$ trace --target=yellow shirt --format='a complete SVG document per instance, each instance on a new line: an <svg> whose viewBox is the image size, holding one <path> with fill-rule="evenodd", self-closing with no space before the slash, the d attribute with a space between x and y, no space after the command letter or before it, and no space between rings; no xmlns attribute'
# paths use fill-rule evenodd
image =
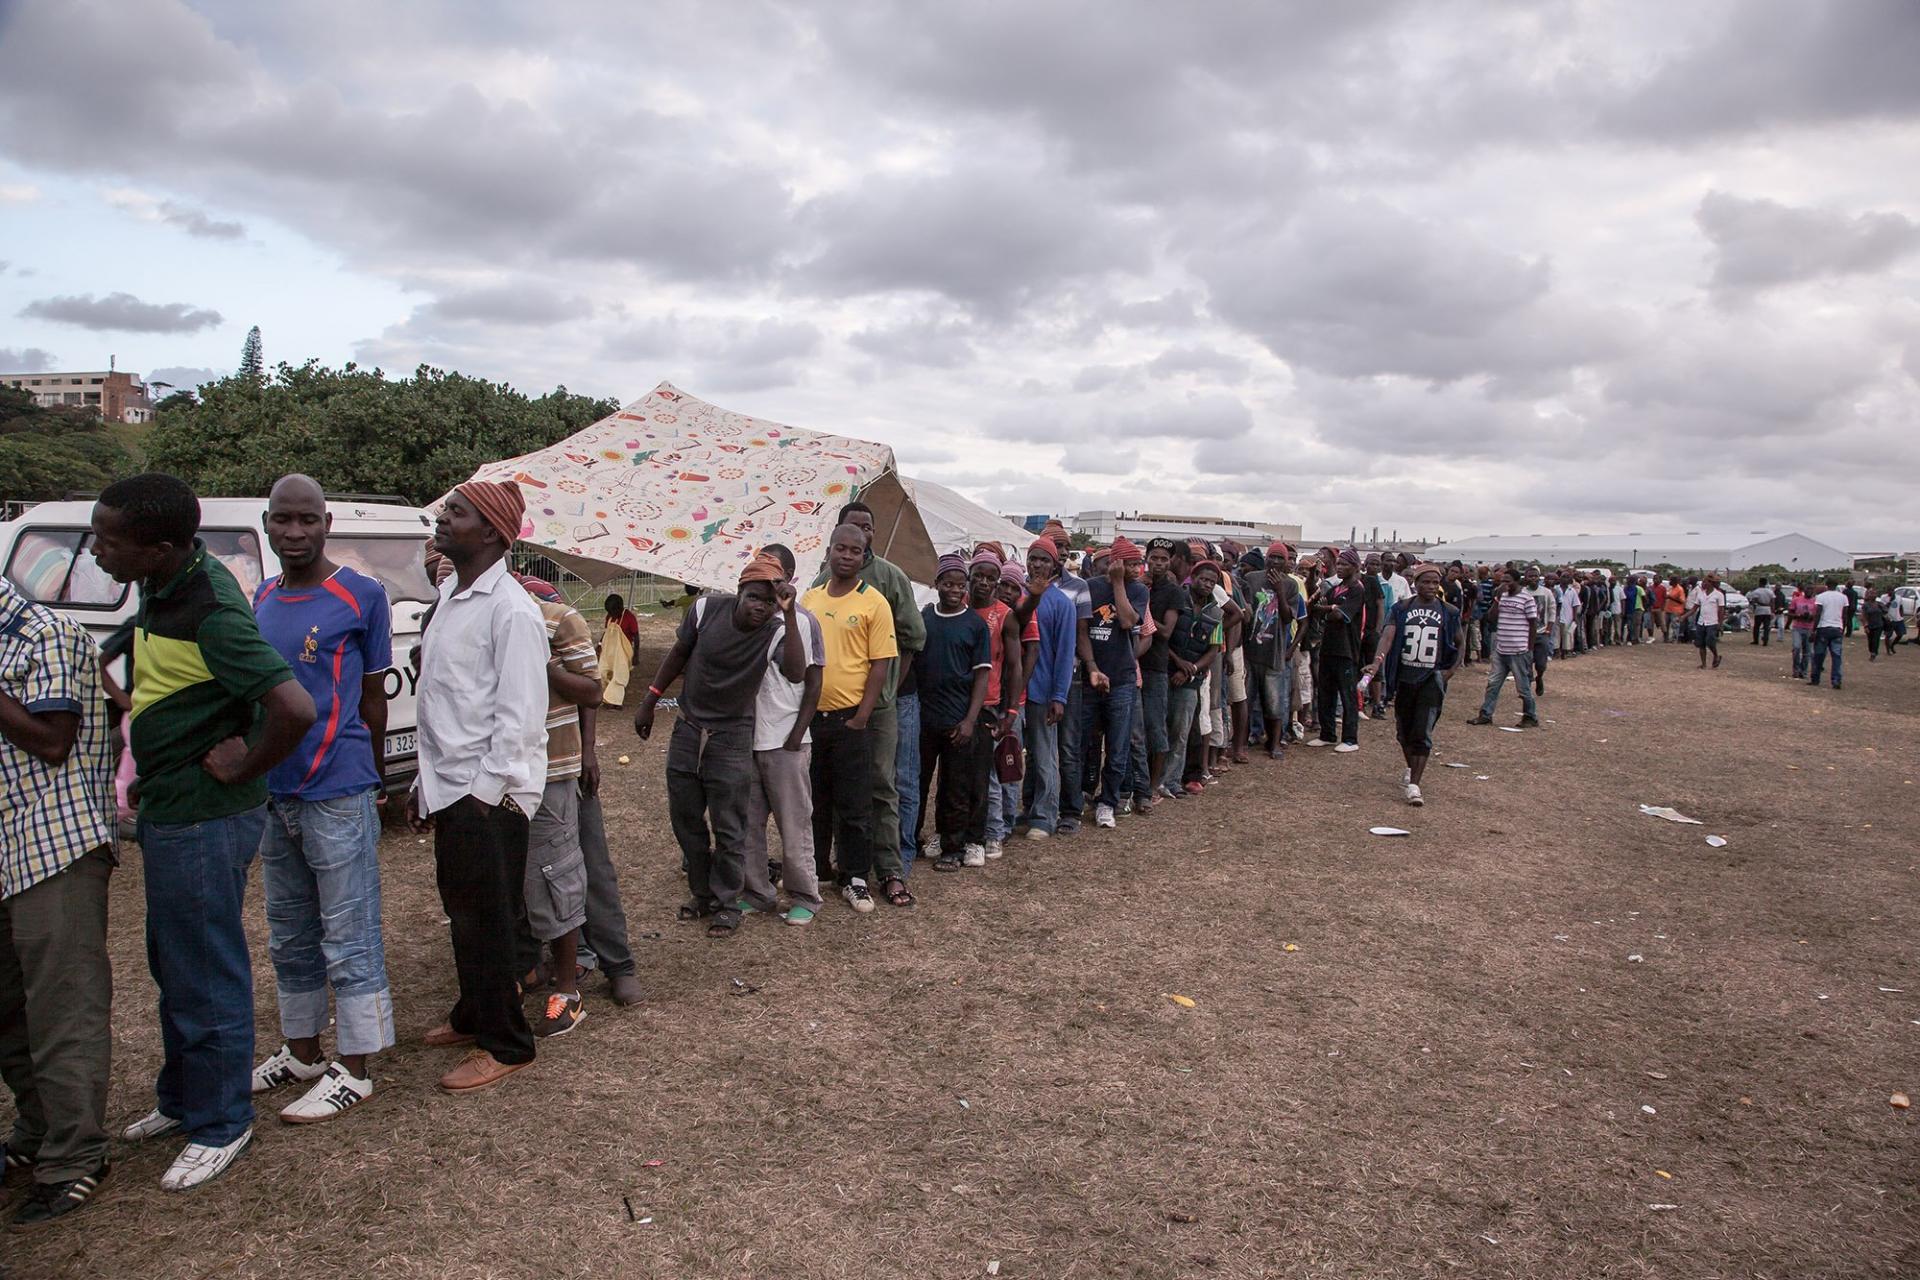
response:
<svg viewBox="0 0 1920 1280"><path fill-rule="evenodd" d="M826 647L819 710L825 712L857 707L862 699L872 663L898 656L891 606L883 594L861 581L843 596L833 597L825 585L807 590L800 604L818 619Z"/></svg>

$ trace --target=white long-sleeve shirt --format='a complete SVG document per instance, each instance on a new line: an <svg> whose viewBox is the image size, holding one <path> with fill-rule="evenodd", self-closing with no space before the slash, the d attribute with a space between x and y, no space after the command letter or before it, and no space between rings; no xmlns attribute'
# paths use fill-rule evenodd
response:
<svg viewBox="0 0 1920 1280"><path fill-rule="evenodd" d="M470 794L491 807L510 796L528 818L538 809L546 780L548 685L546 675L549 647L542 615L530 595L511 577L503 559L485 571L464 591L451 575L440 587L437 605L423 642L417 705L418 789L422 814L438 812Z"/></svg>

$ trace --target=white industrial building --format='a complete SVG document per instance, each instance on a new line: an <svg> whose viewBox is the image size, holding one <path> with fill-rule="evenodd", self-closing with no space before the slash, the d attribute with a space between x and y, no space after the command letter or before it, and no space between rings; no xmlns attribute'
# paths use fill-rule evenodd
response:
<svg viewBox="0 0 1920 1280"><path fill-rule="evenodd" d="M1117 536L1123 536L1140 545L1156 537L1218 541L1228 538L1248 545L1262 545L1276 538L1297 544L1301 535L1300 525L1236 520L1218 516L1096 510L1080 512L1065 522L1072 533L1083 534L1099 543L1110 543Z"/></svg>
<svg viewBox="0 0 1920 1280"><path fill-rule="evenodd" d="M1613 562L1632 568L1665 564L1688 570L1739 571L1763 565L1779 565L1794 573L1851 569L1852 557L1844 550L1802 534L1759 531L1732 534L1722 531L1673 533L1488 535L1442 542L1427 549L1427 558L1442 563L1457 559L1467 563L1498 563L1514 560L1550 565L1574 565Z"/></svg>

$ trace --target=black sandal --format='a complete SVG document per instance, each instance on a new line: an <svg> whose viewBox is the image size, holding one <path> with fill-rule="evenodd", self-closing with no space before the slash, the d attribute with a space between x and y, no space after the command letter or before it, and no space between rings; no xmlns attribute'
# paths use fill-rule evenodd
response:
<svg viewBox="0 0 1920 1280"><path fill-rule="evenodd" d="M709 905L692 903L687 903L679 906L676 919L681 922L688 922L703 919L714 914L717 908Z"/></svg>
<svg viewBox="0 0 1920 1280"><path fill-rule="evenodd" d="M739 910L729 909L720 909L711 912L712 920L706 930L706 937L711 938L723 938L730 937L739 928L742 918Z"/></svg>
<svg viewBox="0 0 1920 1280"><path fill-rule="evenodd" d="M916 900L900 877L890 877L881 883L882 897L893 907L910 908L916 905Z"/></svg>

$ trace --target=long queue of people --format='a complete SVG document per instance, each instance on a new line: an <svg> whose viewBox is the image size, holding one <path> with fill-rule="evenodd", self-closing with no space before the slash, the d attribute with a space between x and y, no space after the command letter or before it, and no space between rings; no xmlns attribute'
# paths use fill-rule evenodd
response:
<svg viewBox="0 0 1920 1280"><path fill-rule="evenodd" d="M160 1185L184 1192L222 1174L250 1145L258 1096L295 1090L278 1114L293 1125L338 1119L373 1094L372 1060L397 1042L382 936L377 848L386 787L384 674L399 660L417 668L417 777L405 800L407 822L432 836L436 882L450 931L457 998L423 1043L466 1052L438 1080L450 1094L484 1091L533 1064L539 1040L573 1033L589 1015L582 981L597 970L616 1005L642 998L600 801L599 717L620 700L637 628L614 600L598 652L585 619L545 583L510 572L525 505L515 484L461 484L438 512L429 558L438 590L414 654L394 655L381 585L326 556L330 519L318 484L292 475L273 486L264 531L283 569L248 597L198 537L198 499L178 478L149 473L107 487L93 509L92 555L116 581L140 584L140 610L124 646L132 687L119 689L85 629L0 582L0 819L0 1065L18 1111L2 1157L8 1175L34 1179L15 1224L48 1223L87 1204L109 1172L107 886L115 860L113 705L132 758L163 1053L152 1110L122 1131L125 1140L184 1139ZM818 578L803 588L789 547L765 545L744 564L735 593L693 596L632 717L639 738L651 738L663 702L678 694L665 763L669 816L689 891L677 914L719 940L756 915L806 927L835 892L854 913L916 907L915 867L956 874L1030 847L1196 803L1225 772L1300 748L1344 757L1360 750L1359 721L1394 716L1404 801L1417 806L1449 682L1476 660L1489 666L1476 724L1489 724L1510 678L1532 730L1549 662L1680 631L1712 659L1728 598L1711 575L1684 590L1676 628L1669 585L1520 567L1445 566L1339 550L1119 538L1073 556L1057 523L1012 557L997 543L942 555L924 606L905 572L873 550L873 513L857 501L839 511ZM282 1044L258 1056L243 901L253 858L261 859ZM1779 602L1796 635L1808 608L1813 680L1843 592Z"/></svg>

